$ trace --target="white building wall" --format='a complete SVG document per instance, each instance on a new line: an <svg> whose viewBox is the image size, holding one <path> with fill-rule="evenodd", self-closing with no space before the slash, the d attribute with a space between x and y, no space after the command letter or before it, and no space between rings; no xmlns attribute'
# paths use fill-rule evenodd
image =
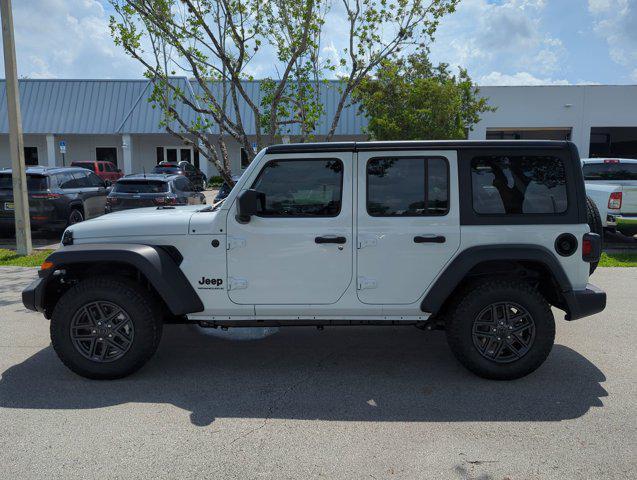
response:
<svg viewBox="0 0 637 480"><path fill-rule="evenodd" d="M510 87L481 87L480 95L489 99L489 104L498 108L495 112L485 113L482 119L469 134L469 139L481 140L486 138L487 129L536 128L572 128L572 140L577 146L582 157L589 156L590 132L592 127L637 127L637 85L625 85L623 86L532 86Z"/></svg>
<svg viewBox="0 0 637 480"><path fill-rule="evenodd" d="M47 152L46 139L45 135L37 135L29 134L24 136L24 147L37 147L38 151L38 161L39 165L47 165ZM0 168L11 168L11 162L9 146L9 135L0 135Z"/></svg>
<svg viewBox="0 0 637 480"><path fill-rule="evenodd" d="M55 166L62 166L62 155L59 148L59 141L66 141L66 152L64 160L64 165L68 167L72 161L96 161L96 147L113 147L117 148L117 160L119 168L123 168L123 156L121 135L74 135L62 134L60 135L54 135L54 142L56 158ZM46 147L46 137L43 135L42 137ZM42 165L46 165L46 162L39 161Z"/></svg>

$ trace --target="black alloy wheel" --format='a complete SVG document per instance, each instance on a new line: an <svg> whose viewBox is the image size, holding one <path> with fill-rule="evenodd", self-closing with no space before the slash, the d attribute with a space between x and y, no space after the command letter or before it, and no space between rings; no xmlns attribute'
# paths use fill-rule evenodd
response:
<svg viewBox="0 0 637 480"><path fill-rule="evenodd" d="M519 359L526 355L531 348L535 339L535 323L528 311L518 304L511 302L492 303L478 313L473 323L472 336L474 346L483 357L497 363L508 363Z"/></svg>

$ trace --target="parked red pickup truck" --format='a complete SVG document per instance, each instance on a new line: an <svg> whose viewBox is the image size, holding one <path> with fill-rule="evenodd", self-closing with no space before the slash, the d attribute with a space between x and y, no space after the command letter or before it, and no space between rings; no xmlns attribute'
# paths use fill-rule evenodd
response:
<svg viewBox="0 0 637 480"><path fill-rule="evenodd" d="M120 178L124 176L122 172L116 165L109 161L73 161L70 166L85 168L93 172L106 182L109 185L116 182Z"/></svg>

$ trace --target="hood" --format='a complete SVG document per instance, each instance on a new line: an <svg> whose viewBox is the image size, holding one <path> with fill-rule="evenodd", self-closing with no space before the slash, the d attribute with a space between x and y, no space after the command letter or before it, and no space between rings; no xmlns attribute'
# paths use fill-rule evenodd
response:
<svg viewBox="0 0 637 480"><path fill-rule="evenodd" d="M128 210L106 214L96 218L69 227L75 239L136 236L188 235L190 217L198 210L206 205L194 205L192 206L183 206L167 209L160 209L153 207Z"/></svg>

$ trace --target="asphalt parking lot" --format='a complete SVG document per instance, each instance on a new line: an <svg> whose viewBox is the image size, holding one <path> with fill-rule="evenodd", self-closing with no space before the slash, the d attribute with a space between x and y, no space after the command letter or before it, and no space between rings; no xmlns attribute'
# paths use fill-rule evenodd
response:
<svg viewBox="0 0 637 480"><path fill-rule="evenodd" d="M88 381L63 368L49 345L48 324L40 315L24 310L18 292L35 276L35 269L1 268L0 279L0 479L37 478L306 478L401 479L405 478L496 479L636 478L637 413L635 312L637 308L637 269L599 269L591 279L609 293L609 305L604 313L574 322L559 321L556 345L546 364L532 375L514 382L485 381L469 374L451 357L442 332L425 333L411 327L288 329L259 342L233 342L203 335L196 327L168 326L157 355L142 371L126 379L109 382Z"/></svg>

